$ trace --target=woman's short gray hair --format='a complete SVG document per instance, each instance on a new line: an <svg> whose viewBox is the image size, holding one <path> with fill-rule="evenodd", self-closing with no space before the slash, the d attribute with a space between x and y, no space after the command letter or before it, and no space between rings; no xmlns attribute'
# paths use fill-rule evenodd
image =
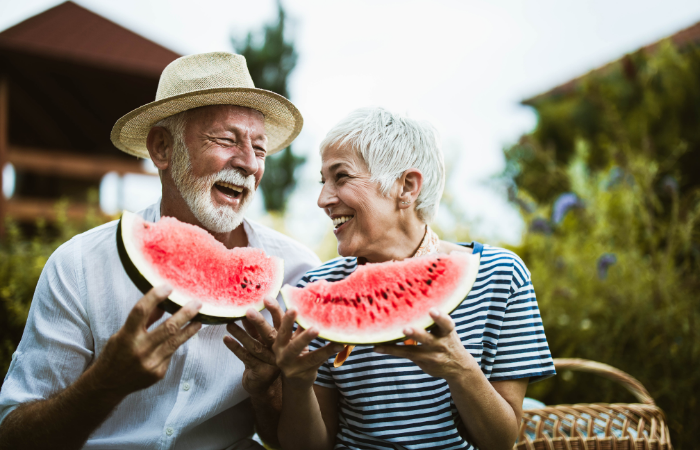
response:
<svg viewBox="0 0 700 450"><path fill-rule="evenodd" d="M443 156L437 132L433 126L424 121L418 121L386 110L382 108L373 107L355 110L333 127L327 134L320 146L321 155L328 147L349 144L364 160L374 181L379 182L383 194L388 195L394 183L407 169L416 168L423 174L423 186L415 204L419 219L428 224L436 215L445 184L445 172Z"/></svg>

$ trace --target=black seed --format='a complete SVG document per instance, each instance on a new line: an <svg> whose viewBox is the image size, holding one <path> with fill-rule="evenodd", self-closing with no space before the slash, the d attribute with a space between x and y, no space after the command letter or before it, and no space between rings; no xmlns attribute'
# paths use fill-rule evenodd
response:
<svg viewBox="0 0 700 450"><path fill-rule="evenodd" d="M435 269L437 266L434 262L432 265Z"/></svg>
<svg viewBox="0 0 700 450"><path fill-rule="evenodd" d="M259 285L258 283L256 286L256 289L260 289L261 287L260 283Z"/></svg>
<svg viewBox="0 0 700 450"><path fill-rule="evenodd" d="M428 279L427 281L426 279L426 283L427 285L431 285L432 281L433 280Z"/></svg>
<svg viewBox="0 0 700 450"><path fill-rule="evenodd" d="M244 289L246 288L246 284L241 284L241 288Z"/></svg>
<svg viewBox="0 0 700 450"><path fill-rule="evenodd" d="M373 299L370 295L368 298L370 305L374 304L373 303Z"/></svg>
<svg viewBox="0 0 700 450"><path fill-rule="evenodd" d="M399 284L399 289L400 287L401 291L405 291L405 287L404 289L403 285Z"/></svg>
<svg viewBox="0 0 700 450"><path fill-rule="evenodd" d="M388 295L387 295L386 291L382 291L382 297L383 295L384 299L388 299Z"/></svg>
<svg viewBox="0 0 700 450"><path fill-rule="evenodd" d="M432 270L434 269L430 268L427 270L432 273L434 271Z"/></svg>

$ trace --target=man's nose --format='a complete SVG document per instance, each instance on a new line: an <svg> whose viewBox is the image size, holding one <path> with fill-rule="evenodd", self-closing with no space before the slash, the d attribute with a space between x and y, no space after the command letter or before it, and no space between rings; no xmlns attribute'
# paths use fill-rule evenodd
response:
<svg viewBox="0 0 700 450"><path fill-rule="evenodd" d="M260 169L259 162L256 156L255 151L251 142L246 140L238 146L231 160L231 165L243 171L246 176L253 175Z"/></svg>

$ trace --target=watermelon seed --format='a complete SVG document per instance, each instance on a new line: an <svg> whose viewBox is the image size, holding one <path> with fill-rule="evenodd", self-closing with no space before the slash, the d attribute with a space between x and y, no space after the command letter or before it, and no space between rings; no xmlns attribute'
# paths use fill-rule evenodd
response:
<svg viewBox="0 0 700 450"><path fill-rule="evenodd" d="M373 298L370 296L368 296L368 300L371 306L373 303Z"/></svg>
<svg viewBox="0 0 700 450"><path fill-rule="evenodd" d="M413 287L413 284L409 281L408 280L406 281L409 286L412 287Z"/></svg>
<svg viewBox="0 0 700 450"><path fill-rule="evenodd" d="M258 283L256 286L256 289L260 289L261 287L260 283L259 285Z"/></svg>
<svg viewBox="0 0 700 450"><path fill-rule="evenodd" d="M432 265L434 268L437 268L437 266L434 262Z"/></svg>
<svg viewBox="0 0 700 450"><path fill-rule="evenodd" d="M241 284L241 288L244 289L246 288L246 284Z"/></svg>
<svg viewBox="0 0 700 450"><path fill-rule="evenodd" d="M388 299L388 295L387 295L386 291L382 291L382 297L383 295L384 299Z"/></svg>
<svg viewBox="0 0 700 450"><path fill-rule="evenodd" d="M399 288L402 290L400 291L405 291L405 289L402 284L399 283Z"/></svg>
<svg viewBox="0 0 700 450"><path fill-rule="evenodd" d="M373 312L370 311L370 316L373 322L375 320L375 316Z"/></svg>
<svg viewBox="0 0 700 450"><path fill-rule="evenodd" d="M406 302L411 308L413 305L412 303L407 297Z"/></svg>
<svg viewBox="0 0 700 450"><path fill-rule="evenodd" d="M389 313L389 309L386 307L384 307L384 311L388 314Z"/></svg>
<svg viewBox="0 0 700 450"><path fill-rule="evenodd" d="M144 223L143 225L144 229L148 229L149 228L148 224Z"/></svg>
<svg viewBox="0 0 700 450"><path fill-rule="evenodd" d="M425 281L426 284L430 286L432 282L432 281L433 280L429 279Z"/></svg>

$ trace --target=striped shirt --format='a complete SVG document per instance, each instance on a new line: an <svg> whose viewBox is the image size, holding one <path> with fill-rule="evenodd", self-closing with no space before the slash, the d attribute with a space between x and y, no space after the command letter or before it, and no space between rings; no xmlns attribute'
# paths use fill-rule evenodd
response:
<svg viewBox="0 0 700 450"><path fill-rule="evenodd" d="M332 357L319 368L316 385L339 390L339 428L334 449L467 449L476 448L458 434L456 423L461 420L445 380L428 375L410 360L374 353L371 346L357 346L343 365L335 369ZM511 251L472 242L473 252L482 254L476 283L461 305L450 314L455 322L457 332L465 347L479 363L486 378L492 382L530 377L530 383L552 376L555 372L529 273L521 259ZM299 282L299 287L324 279L332 282L344 279L357 269L357 258L340 257L306 273ZM311 343L310 349L318 349L327 342L319 338Z"/></svg>

